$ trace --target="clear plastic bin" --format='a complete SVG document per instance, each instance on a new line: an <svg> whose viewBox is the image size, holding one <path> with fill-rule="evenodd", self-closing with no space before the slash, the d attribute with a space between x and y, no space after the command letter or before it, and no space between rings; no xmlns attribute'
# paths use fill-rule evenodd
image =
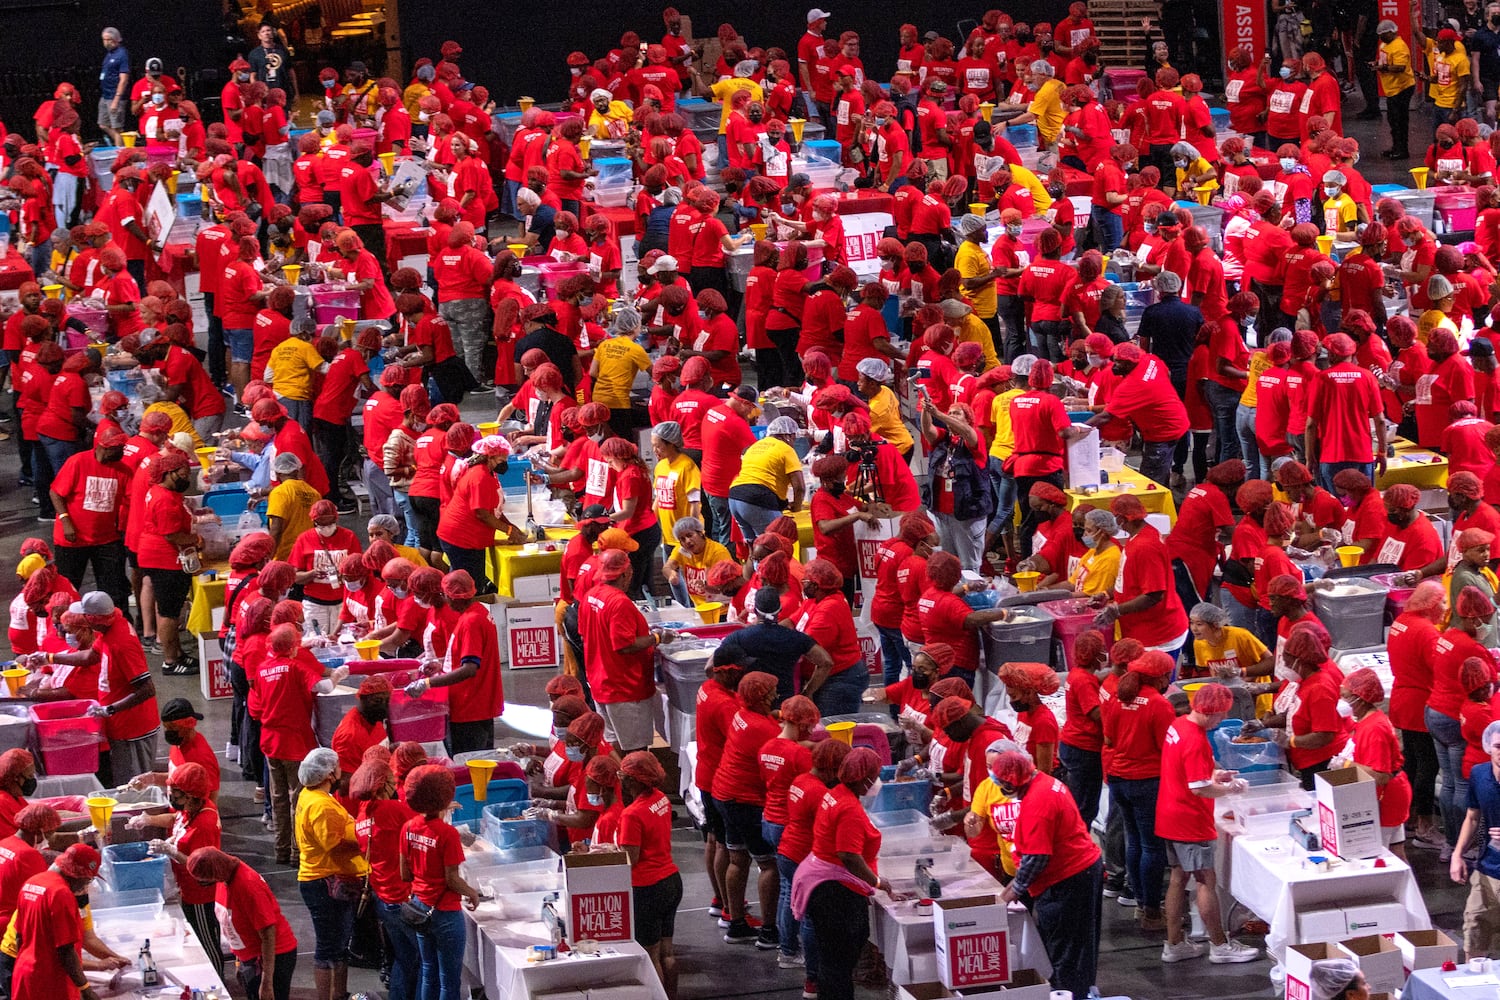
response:
<svg viewBox="0 0 1500 1000"><path fill-rule="evenodd" d="M528 805L522 801L484 806L479 830L483 838L502 850L541 846L556 850L558 846L558 836L555 824L541 820L530 820L522 817Z"/></svg>
<svg viewBox="0 0 1500 1000"><path fill-rule="evenodd" d="M633 171L631 161L622 157L596 157L591 160L593 166L597 171L595 182L597 187L629 186L633 179Z"/></svg>
<svg viewBox="0 0 1500 1000"><path fill-rule="evenodd" d="M912 809L869 814L870 821L882 835L882 844L894 844L907 841L930 840L934 836L928 816L920 811Z"/></svg>
<svg viewBox="0 0 1500 1000"><path fill-rule="evenodd" d="M1424 190L1406 189L1392 193L1388 196L1401 203L1406 214L1415 217L1430 229L1434 226L1435 212L1436 189L1429 188Z"/></svg>

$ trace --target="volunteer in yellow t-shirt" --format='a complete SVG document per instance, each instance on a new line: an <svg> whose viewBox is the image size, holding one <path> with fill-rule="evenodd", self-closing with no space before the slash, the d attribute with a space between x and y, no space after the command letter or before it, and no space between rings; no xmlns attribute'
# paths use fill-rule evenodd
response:
<svg viewBox="0 0 1500 1000"><path fill-rule="evenodd" d="M263 377L283 403L292 419L306 426L310 419L313 394L313 375L328 371L328 364L311 342L315 327L305 325L271 350Z"/></svg>
<svg viewBox="0 0 1500 1000"><path fill-rule="evenodd" d="M1218 677L1220 670L1228 671L1232 670L1245 679L1265 678L1273 671L1274 658L1267 646L1248 630L1228 624L1228 614L1216 605L1201 602L1190 610L1189 623L1193 638L1194 661L1199 676Z"/></svg>
<svg viewBox="0 0 1500 1000"><path fill-rule="evenodd" d="M872 435L883 438L905 456L909 455L915 443L900 414L900 403L894 392L888 387L894 376L889 365L880 358L864 358L856 367L858 375L856 389L869 406Z"/></svg>
<svg viewBox="0 0 1500 1000"><path fill-rule="evenodd" d="M1000 867L1007 876L1013 876L1018 869L1014 846L1015 825L1019 816L1020 802L1004 793L992 778L986 778L973 790L969 813L964 820L965 834L972 839L989 832L996 838ZM997 756L994 750L986 753L987 761ZM1012 747L1020 748L1011 741L995 741L1002 744L1010 743Z"/></svg>
<svg viewBox="0 0 1500 1000"><path fill-rule="evenodd" d="M1427 73L1421 77L1428 82L1428 95L1437 109L1436 124L1452 123L1462 116L1465 106L1465 92L1468 88L1471 71L1470 60L1457 32L1448 27L1441 28L1434 40L1423 33L1420 23L1420 8L1413 8L1412 15L1413 42L1426 54Z"/></svg>
<svg viewBox="0 0 1500 1000"><path fill-rule="evenodd" d="M659 457L654 469L653 488L653 505L658 517L663 537L669 546L675 545L674 524L685 518L697 518L701 516L701 473L691 457L682 451L683 435L680 424L675 421L662 421L653 430L652 441L653 451Z"/></svg>
<svg viewBox="0 0 1500 1000"><path fill-rule="evenodd" d="M1352 241L1358 239L1356 229L1361 219L1362 210L1350 196L1343 191L1348 179L1340 170L1329 170L1323 174L1322 188L1325 199L1323 203L1323 213L1324 233L1342 241Z"/></svg>
<svg viewBox="0 0 1500 1000"><path fill-rule="evenodd" d="M674 540L677 544L664 566L664 574L681 604L695 604L708 600L708 572L717 563L731 558L727 548L715 540L707 538L703 524L696 516L679 518L674 525Z"/></svg>
<svg viewBox="0 0 1500 1000"><path fill-rule="evenodd" d="M791 444L800 431L790 417L778 417L769 424L766 437L751 445L742 456L740 471L731 484L729 495L730 510L746 539L753 539L764 532L771 522L787 510L794 513L802 508L805 494L805 484L801 461Z"/></svg>
<svg viewBox="0 0 1500 1000"><path fill-rule="evenodd" d="M300 458L289 452L276 455L272 460L272 476L277 482L269 494L267 511L268 530L276 544L273 559L286 560L297 537L314 527L309 513L312 505L322 498L316 489L303 480L303 467Z"/></svg>
<svg viewBox="0 0 1500 1000"><path fill-rule="evenodd" d="M1375 67L1380 94L1385 98L1387 115L1393 146L1383 155L1395 159L1408 156L1409 112L1416 81L1413 71L1411 49L1400 36L1397 24L1389 19L1378 22L1377 35L1380 41L1376 53Z"/></svg>
<svg viewBox="0 0 1500 1000"><path fill-rule="evenodd" d="M593 388L592 400L603 404L611 410L611 425L617 427L629 425L628 413L631 409L630 393L638 372L650 372L652 362L648 354L634 338L640 327L639 315L632 309L621 309L610 329L610 336L595 346L590 371ZM618 411L626 411L625 419L622 423Z"/></svg>
<svg viewBox="0 0 1500 1000"><path fill-rule="evenodd" d="M1116 525L1114 517L1108 510L1094 509L1085 514L1083 543L1090 548L1081 557L1070 582L1075 594L1090 595L1113 592L1123 553L1114 540Z"/></svg>
<svg viewBox="0 0 1500 1000"><path fill-rule="evenodd" d="M1056 79L1054 67L1044 60L1037 60L1024 69L1024 84L1034 95L1025 112L1008 120L1006 126L1035 123L1038 134L1038 150L1054 149L1061 133L1066 115L1062 100L1065 85Z"/></svg>

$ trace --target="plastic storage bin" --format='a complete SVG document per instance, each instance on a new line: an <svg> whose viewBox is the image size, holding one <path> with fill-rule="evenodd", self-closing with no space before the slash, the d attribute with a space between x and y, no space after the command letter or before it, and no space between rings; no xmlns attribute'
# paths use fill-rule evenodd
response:
<svg viewBox="0 0 1500 1000"><path fill-rule="evenodd" d="M1224 769L1240 771L1243 776L1253 772L1274 772L1283 770L1285 754L1281 747L1268 740L1262 743L1238 744L1232 741L1239 736L1243 724L1242 720L1229 720L1210 733L1210 742L1215 758Z"/></svg>
<svg viewBox="0 0 1500 1000"><path fill-rule="evenodd" d="M1396 574L1376 574L1370 578L1377 583L1387 587L1386 608L1387 617L1392 620L1401 614L1414 591L1414 587L1398 587L1392 586L1392 580Z"/></svg>
<svg viewBox="0 0 1500 1000"><path fill-rule="evenodd" d="M1076 665L1073 659L1074 646L1079 635L1091 628L1098 609L1092 608L1087 599L1068 599L1041 603L1038 607L1053 615L1056 655L1052 662L1059 671L1066 671ZM1113 644L1113 629L1105 630L1106 653Z"/></svg>
<svg viewBox="0 0 1500 1000"><path fill-rule="evenodd" d="M68 317L79 320L96 339L102 339L108 332L108 314L105 306L91 301L76 301L68 304Z"/></svg>
<svg viewBox="0 0 1500 1000"><path fill-rule="evenodd" d="M595 182L597 187L629 186L632 182L633 176L631 160L621 157L594 157L591 161L593 166L597 171Z"/></svg>
<svg viewBox="0 0 1500 1000"><path fill-rule="evenodd" d="M882 772L883 783L876 795L865 800L865 808L869 814L908 811L915 811L925 815L929 814L933 790L930 782L911 780L896 781L893 774L890 778L884 777L885 768ZM889 768L894 772L894 765Z"/></svg>
<svg viewBox="0 0 1500 1000"><path fill-rule="evenodd" d="M474 789L472 785L456 786L454 802L459 806L454 812L452 822L456 825L460 823L479 822L482 808L492 805L528 799L530 795L526 781L515 779L492 779L487 786L487 795L485 803L477 803L474 798ZM536 844L514 850L535 850Z"/></svg>
<svg viewBox="0 0 1500 1000"><path fill-rule="evenodd" d="M1328 627L1333 647L1343 650L1355 649L1382 644L1384 637L1384 616L1389 588L1372 579L1346 578L1334 581L1326 590L1321 588L1312 593L1315 614Z"/></svg>
<svg viewBox="0 0 1500 1000"><path fill-rule="evenodd" d="M234 521L250 507L249 491L242 486L231 486L214 487L202 496L202 507L211 510L227 523Z"/></svg>
<svg viewBox="0 0 1500 1000"><path fill-rule="evenodd" d="M525 819L522 815L527 806L524 802L509 802L484 806L481 815L481 836L499 849L545 846L555 850L559 847L556 826L551 822Z"/></svg>
<svg viewBox="0 0 1500 1000"><path fill-rule="evenodd" d="M1010 609L1023 619L1019 621L996 623L986 626L982 632L986 669L993 674L1001 664L1008 662L1029 662L1050 663L1055 618L1042 606L1022 606Z"/></svg>
<svg viewBox="0 0 1500 1000"><path fill-rule="evenodd" d="M802 145L802 152L808 159L817 158L836 164L842 164L842 148L837 140L827 139L808 139L804 137Z"/></svg>
<svg viewBox="0 0 1500 1000"><path fill-rule="evenodd" d="M697 693L706 676L706 668L720 642L710 639L683 639L658 648L657 660L659 676L669 704L680 711L691 713L695 710Z"/></svg>
<svg viewBox="0 0 1500 1000"><path fill-rule="evenodd" d="M1407 188L1392 193L1388 196L1400 202L1404 208L1405 214L1414 216L1430 229L1434 226L1436 190L1432 188L1421 190Z"/></svg>
<svg viewBox="0 0 1500 1000"><path fill-rule="evenodd" d="M29 706L25 704L0 705L0 716L5 718L5 723L0 725L0 754L9 749L29 749L35 745L36 729L31 717Z"/></svg>
<svg viewBox="0 0 1500 1000"><path fill-rule="evenodd" d="M412 698L398 687L392 694L389 717L391 737L398 742L438 742L443 740L446 734L446 723L449 712L446 688L431 688L419 698Z"/></svg>
<svg viewBox="0 0 1500 1000"><path fill-rule="evenodd" d="M1037 146L1038 136L1036 127L1031 124L1020 124L1005 127L1002 132L1003 136L1008 139L1018 150L1023 147L1031 148Z"/></svg>
<svg viewBox="0 0 1500 1000"><path fill-rule="evenodd" d="M1475 224L1476 208L1475 190L1462 186L1447 186L1434 189L1434 207L1436 215L1435 224L1436 231L1449 233L1472 230Z"/></svg>
<svg viewBox="0 0 1500 1000"><path fill-rule="evenodd" d="M1254 787L1243 793L1223 797L1215 801L1216 818L1230 818L1248 835L1285 835L1292 816L1314 806L1314 796L1301 788L1299 779L1285 772L1273 772L1275 781Z"/></svg>
<svg viewBox="0 0 1500 1000"><path fill-rule="evenodd" d="M106 881L119 893L137 890L163 890L167 861L164 856L150 856L147 843L109 844L103 850Z"/></svg>
<svg viewBox="0 0 1500 1000"><path fill-rule="evenodd" d="M109 388L120 392L130 398L135 398L139 393L139 387L145 379L144 372L139 369L131 369L122 371L106 370L105 375L106 382Z"/></svg>
<svg viewBox="0 0 1500 1000"><path fill-rule="evenodd" d="M92 774L98 771L100 743L103 739L103 719L87 717L88 710L98 707L98 702L91 700L68 700L31 705L31 718L36 728L43 770L50 775Z"/></svg>
<svg viewBox="0 0 1500 1000"><path fill-rule="evenodd" d="M348 288L342 285L330 283L311 287L310 291L313 307L314 318L319 325L333 323L343 319L359 319L360 294L357 290Z"/></svg>
<svg viewBox="0 0 1500 1000"><path fill-rule="evenodd" d="M902 811L868 813L870 821L882 835L881 854L919 854L940 836L932 830L928 815L916 810L900 810Z"/></svg>

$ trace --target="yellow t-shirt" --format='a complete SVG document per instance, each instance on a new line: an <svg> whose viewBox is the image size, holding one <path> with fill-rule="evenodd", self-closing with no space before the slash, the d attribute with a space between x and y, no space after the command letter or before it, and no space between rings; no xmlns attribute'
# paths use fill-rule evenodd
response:
<svg viewBox="0 0 1500 1000"><path fill-rule="evenodd" d="M357 852L349 854L342 845L356 843L354 818L327 791L303 789L297 798L294 832L300 855L298 881L312 881L335 875L363 876L369 871L367 860ZM335 860L335 852L342 856L342 860Z"/></svg>
<svg viewBox="0 0 1500 1000"><path fill-rule="evenodd" d="M1456 108L1463 100L1460 79L1470 75L1470 61L1462 43L1455 43L1454 51L1446 56L1440 52L1434 39L1428 38L1426 42L1426 55L1429 67L1428 94L1438 108Z"/></svg>
<svg viewBox="0 0 1500 1000"><path fill-rule="evenodd" d="M983 819L996 836L1003 870L1009 875L1014 875L1017 869L1017 859L1015 855L1013 841L1015 824L1019 813L1019 803L1002 792L992 779L986 778L973 792L970 811Z"/></svg>
<svg viewBox="0 0 1500 1000"><path fill-rule="evenodd" d="M768 489L779 497L785 498L790 487L792 475L802 471L801 461L792 447L778 438L768 436L751 445L742 456L740 471L731 484L731 488L743 485L759 485Z"/></svg>
<svg viewBox="0 0 1500 1000"><path fill-rule="evenodd" d="M1113 592L1122 559L1122 552L1118 545L1112 544L1102 551L1091 549L1080 558L1078 567L1071 581L1074 588L1090 595Z"/></svg>
<svg viewBox="0 0 1500 1000"><path fill-rule="evenodd" d="M1457 336L1459 331L1456 325L1445 313L1435 308L1430 308L1422 313L1419 319L1417 341L1425 346L1434 330L1445 329Z"/></svg>
<svg viewBox="0 0 1500 1000"><path fill-rule="evenodd" d="M1227 625L1222 643L1215 645L1203 640L1193 639L1195 661L1201 670L1206 670L1211 676L1219 667L1231 665L1237 666L1243 675L1244 668L1260 661L1268 651L1267 647L1255 636L1246 629Z"/></svg>
<svg viewBox="0 0 1500 1000"><path fill-rule="evenodd" d="M712 99L721 105L721 116L718 130L721 135L727 132L727 122L732 110L732 97L738 90L750 90L752 102L760 102L764 100L762 87L751 79L735 77L717 82L711 86Z"/></svg>
<svg viewBox="0 0 1500 1000"><path fill-rule="evenodd" d="M297 337L290 337L271 350L266 369L266 381L271 384L277 395L294 400L309 400L312 395L312 375L326 363L312 344Z"/></svg>
<svg viewBox="0 0 1500 1000"><path fill-rule="evenodd" d="M1248 383L1240 399L1240 405L1255 408L1258 404L1257 380L1271 365L1266 350L1257 350L1252 353L1250 365L1248 372Z"/></svg>
<svg viewBox="0 0 1500 1000"><path fill-rule="evenodd" d="M674 460L661 459L655 464L653 484L653 505L656 510L664 541L670 546L678 546L673 531L677 520L689 516L691 503L701 501L701 477L699 468L688 454L679 452Z"/></svg>
<svg viewBox="0 0 1500 1000"><path fill-rule="evenodd" d="M882 386L873 398L868 401L872 432L885 440L904 453L913 446L914 441L900 415L900 402L889 387Z"/></svg>
<svg viewBox="0 0 1500 1000"><path fill-rule="evenodd" d="M311 506L323 497L309 484L302 480L287 480L277 484L269 493L267 517L280 517L285 523L274 557L282 561L287 558L296 539L304 532L313 528L309 513Z"/></svg>
<svg viewBox="0 0 1500 1000"><path fill-rule="evenodd" d="M587 124L594 137L605 139L611 138L609 127L611 121L617 121L629 124L633 117L633 113L629 105L622 101L611 101L606 111L601 114L596 108L592 108Z"/></svg>
<svg viewBox="0 0 1500 1000"><path fill-rule="evenodd" d="M1358 207L1352 198L1346 193L1341 192L1337 197L1328 199L1323 204L1325 234L1332 236L1338 231L1353 230L1358 220Z"/></svg>
<svg viewBox="0 0 1500 1000"><path fill-rule="evenodd" d="M990 448L990 455L1003 461L1011 457L1014 451L1014 436L1009 407L1011 401L1024 391L1019 388L1012 388L995 396L992 402L991 421L995 427L995 435Z"/></svg>
<svg viewBox="0 0 1500 1000"><path fill-rule="evenodd" d="M413 123L420 123L420 99L430 93L431 89L426 83L414 80L402 91L402 103L410 116Z"/></svg>
<svg viewBox="0 0 1500 1000"><path fill-rule="evenodd" d="M1042 182L1033 171L1019 164L1011 164L1010 168L1013 181L1027 188L1032 196L1035 217L1040 217L1050 209L1053 201Z"/></svg>
<svg viewBox="0 0 1500 1000"><path fill-rule="evenodd" d="M1028 112L1036 116L1036 125L1042 145L1051 146L1057 142L1066 117L1066 112L1062 103L1063 83L1055 79L1047 79L1036 93L1027 108Z"/></svg>
<svg viewBox="0 0 1500 1000"><path fill-rule="evenodd" d="M986 276L995 268L981 244L965 239L960 245L955 255L954 266L964 280ZM974 315L981 319L993 317L997 310L997 295L994 281L977 290L963 289L964 299L974 308Z"/></svg>
<svg viewBox="0 0 1500 1000"><path fill-rule="evenodd" d="M1379 43L1377 51L1377 75L1382 95L1392 96L1404 90L1415 86L1415 77L1412 70L1410 49L1405 41L1399 35L1391 43ZM1382 68L1387 71L1380 72Z"/></svg>
<svg viewBox="0 0 1500 1000"><path fill-rule="evenodd" d="M412 562L416 568L423 568L429 565L418 549L409 546L401 545L395 545L393 546L400 557L405 558Z"/></svg>
<svg viewBox="0 0 1500 1000"><path fill-rule="evenodd" d="M1176 169L1177 190L1183 190L1189 176L1214 175L1214 169L1205 158L1200 156L1193 160L1186 169ZM1215 177L1196 186L1194 191L1215 190L1220 186Z"/></svg>
<svg viewBox="0 0 1500 1000"><path fill-rule="evenodd" d="M613 409L630 409L630 391L638 371L650 371L651 359L642 347L629 336L615 336L602 341L594 348L594 357L600 372L593 382L593 400Z"/></svg>
<svg viewBox="0 0 1500 1000"><path fill-rule="evenodd" d="M154 411L166 413L172 421L170 434L174 436L178 433L187 433L193 441L195 447L204 447L205 443L198 434L191 420L180 406L174 402L168 401L160 401L147 406L143 413L149 413Z"/></svg>
<svg viewBox="0 0 1500 1000"><path fill-rule="evenodd" d="M955 343L975 342L980 346L983 354L983 368L986 372L1000 363L994 348L994 342L989 329L977 314L972 313L964 317L955 331Z"/></svg>
<svg viewBox="0 0 1500 1000"><path fill-rule="evenodd" d="M696 599L705 599L707 594L707 573L716 564L731 557L726 547L712 539L707 539L702 554L697 557L692 556L680 545L675 548L670 560L682 573L690 596Z"/></svg>

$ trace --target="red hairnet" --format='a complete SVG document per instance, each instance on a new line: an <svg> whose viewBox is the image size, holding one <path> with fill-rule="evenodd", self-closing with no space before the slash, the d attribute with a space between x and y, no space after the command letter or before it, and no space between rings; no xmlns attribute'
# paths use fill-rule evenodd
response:
<svg viewBox="0 0 1500 1000"><path fill-rule="evenodd" d="M880 759L874 750L868 747L856 747L851 750L839 767L838 778L840 783L850 786L858 785L879 776L881 766Z"/></svg>
<svg viewBox="0 0 1500 1000"><path fill-rule="evenodd" d="M1202 686L1192 695L1192 709L1204 715L1212 715L1229 711L1233 705L1233 696L1229 689L1220 683L1210 683Z"/></svg>
<svg viewBox="0 0 1500 1000"><path fill-rule="evenodd" d="M839 590L844 584L844 576L832 562L824 558L818 557L808 564L804 573L804 578L819 588L825 590Z"/></svg>
<svg viewBox="0 0 1500 1000"><path fill-rule="evenodd" d="M363 761L350 778L349 785L349 797L356 801L371 801L395 775L391 764L378 761Z"/></svg>
<svg viewBox="0 0 1500 1000"><path fill-rule="evenodd" d="M405 801L413 811L424 815L440 812L453 801L455 789L455 777L447 767L435 764L423 764L408 772L403 785Z"/></svg>
<svg viewBox="0 0 1500 1000"><path fill-rule="evenodd" d="M934 661L942 674L946 674L956 664L956 652L950 644L941 642L931 642L924 645L917 653L926 655Z"/></svg>
<svg viewBox="0 0 1500 1000"><path fill-rule="evenodd" d="M1038 695L1051 695L1059 689L1060 683L1056 673L1049 665L1035 662L1009 662L1001 665L998 672L999 680L1009 688Z"/></svg>
<svg viewBox="0 0 1500 1000"><path fill-rule="evenodd" d="M1384 700L1385 694L1382 683L1378 675L1370 667L1363 667L1352 672L1345 677L1345 684L1353 695L1371 705L1378 705Z"/></svg>
<svg viewBox="0 0 1500 1000"><path fill-rule="evenodd" d="M947 552L936 552L928 560L926 570L926 579L936 588L943 591L951 591L961 578L962 565L956 556Z"/></svg>
<svg viewBox="0 0 1500 1000"><path fill-rule="evenodd" d="M1130 662L1130 671L1149 678L1163 678L1169 676L1175 668L1176 664L1171 656L1159 650L1146 650L1136 659Z"/></svg>
<svg viewBox="0 0 1500 1000"><path fill-rule="evenodd" d="M576 718L568 725L567 734L588 747L596 747L603 738L605 725L603 717L595 711L589 711Z"/></svg>
<svg viewBox="0 0 1500 1000"><path fill-rule="evenodd" d="M176 767L170 774L167 781L168 788L175 788L191 797L205 800L209 798L213 790L212 780L207 770L201 764L189 762Z"/></svg>
<svg viewBox="0 0 1500 1000"><path fill-rule="evenodd" d="M815 725L820 721L821 715L815 704L810 698L800 695L796 695L785 700L780 707L781 718L783 722L788 722L803 728L809 728Z"/></svg>
<svg viewBox="0 0 1500 1000"><path fill-rule="evenodd" d="M939 702L948 698L956 698L972 703L974 699L972 689L966 680L956 676L952 676L943 678L932 684L928 690L929 696Z"/></svg>
<svg viewBox="0 0 1500 1000"><path fill-rule="evenodd" d="M266 564L259 576L259 591L265 597L274 600L290 590L295 583L296 569L289 563L277 559Z"/></svg>
<svg viewBox="0 0 1500 1000"><path fill-rule="evenodd" d="M1008 750L998 754L988 768L994 779L1014 788L1024 786L1036 774L1036 768L1029 754L1022 750Z"/></svg>
<svg viewBox="0 0 1500 1000"><path fill-rule="evenodd" d="M627 754L621 762L619 770L622 777L627 777L651 787L658 787L665 778L664 768L654 755L648 751L641 750Z"/></svg>
<svg viewBox="0 0 1500 1000"><path fill-rule="evenodd" d="M1460 617L1488 617L1494 613L1494 606L1490 598L1479 589L1471 585L1463 588L1459 593L1454 605L1454 613Z"/></svg>
<svg viewBox="0 0 1500 1000"><path fill-rule="evenodd" d="M1284 655L1290 659L1320 664L1327 659L1329 647L1329 638L1323 630L1309 622L1303 622L1294 626L1289 633L1284 649Z"/></svg>
<svg viewBox="0 0 1500 1000"><path fill-rule="evenodd" d="M821 773L828 775L837 775L839 768L852 750L851 745L832 739L826 739L815 744L811 752L811 765Z"/></svg>
<svg viewBox="0 0 1500 1000"><path fill-rule="evenodd" d="M1466 692L1472 692L1480 688L1489 686L1493 681L1493 673L1489 664L1484 660L1478 657L1467 657L1461 665L1458 676L1460 687Z"/></svg>
<svg viewBox="0 0 1500 1000"><path fill-rule="evenodd" d="M929 720L936 728L945 728L964 716L968 714L973 705L971 700L955 697L946 697L937 703L929 715Z"/></svg>
<svg viewBox="0 0 1500 1000"><path fill-rule="evenodd" d="M737 688L742 706L753 711L761 711L768 698L776 692L778 684L777 679L774 675L763 671L751 671L743 676Z"/></svg>

